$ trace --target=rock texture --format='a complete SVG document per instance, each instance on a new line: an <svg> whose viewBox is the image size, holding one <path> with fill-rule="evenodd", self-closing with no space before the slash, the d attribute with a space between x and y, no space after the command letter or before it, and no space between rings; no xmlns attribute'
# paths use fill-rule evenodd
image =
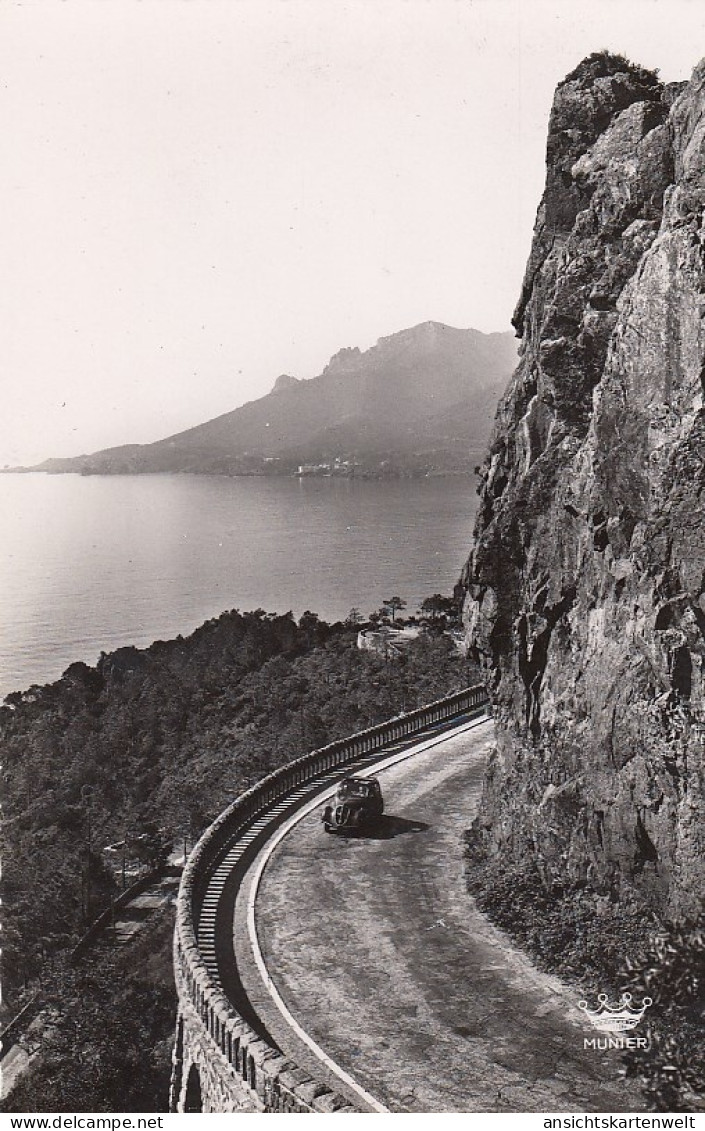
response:
<svg viewBox="0 0 705 1131"><path fill-rule="evenodd" d="M705 415L702 408L705 371L705 60L688 83L663 87L655 75L605 52L585 59L557 88L549 126L546 185L515 323L522 340L522 360L500 405L483 475L474 550L463 574L468 641L486 666L496 709L498 748L486 778L481 832L489 849L513 861L534 859L547 879L582 884L614 898L633 893L662 914L687 918L702 908L705 838L703 775L705 759Z"/></svg>

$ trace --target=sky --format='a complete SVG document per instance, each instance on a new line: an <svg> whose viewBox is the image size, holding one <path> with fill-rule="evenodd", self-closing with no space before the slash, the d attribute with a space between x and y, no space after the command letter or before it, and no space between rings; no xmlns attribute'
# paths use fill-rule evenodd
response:
<svg viewBox="0 0 705 1131"><path fill-rule="evenodd" d="M546 129L554 87L587 53L607 48L660 71L663 80L686 79L705 51L705 7L700 0L83 0L4 0L0 4L0 76L4 153L0 218L0 362L3 426L0 430L0 467L96 450L123 442L150 442L216 416L269 391L279 373L312 378L342 346L370 347L378 338L429 319L485 331L508 330L530 245L534 216L543 185Z"/></svg>

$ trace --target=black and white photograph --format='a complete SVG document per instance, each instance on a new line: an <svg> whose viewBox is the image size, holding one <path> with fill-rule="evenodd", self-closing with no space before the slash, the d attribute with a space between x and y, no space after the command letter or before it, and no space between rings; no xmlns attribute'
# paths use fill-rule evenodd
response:
<svg viewBox="0 0 705 1131"><path fill-rule="evenodd" d="M0 0L2 419L0 433L0 722L1 883L0 1119L3 1129L163 1131L181 1116L282 1114L504 1117L524 1128L705 1128L705 661L705 5L688 0Z"/></svg>

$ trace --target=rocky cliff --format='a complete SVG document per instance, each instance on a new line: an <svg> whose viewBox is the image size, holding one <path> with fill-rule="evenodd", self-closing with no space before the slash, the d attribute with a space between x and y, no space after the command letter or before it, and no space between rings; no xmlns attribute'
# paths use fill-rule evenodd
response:
<svg viewBox="0 0 705 1131"><path fill-rule="evenodd" d="M498 410L493 439L482 472L474 550L464 572L465 618L470 642L486 667L496 709L498 752L488 771L479 831L487 849L511 862L534 859L546 879L581 885L614 898L630 891L663 915L691 916L703 905L705 866L705 510L705 417L703 399L705 377L705 60L688 83L663 87L654 74L604 52L587 59L558 86L549 123L546 184L515 322L522 344L520 363Z"/></svg>

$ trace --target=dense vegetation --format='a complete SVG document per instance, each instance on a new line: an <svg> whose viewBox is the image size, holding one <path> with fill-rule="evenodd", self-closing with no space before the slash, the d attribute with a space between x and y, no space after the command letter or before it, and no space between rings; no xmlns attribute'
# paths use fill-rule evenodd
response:
<svg viewBox="0 0 705 1131"><path fill-rule="evenodd" d="M190 638L156 643L144 651L126 647L101 658L96 667L74 663L56 683L9 696L0 714L4 780L4 924L3 979L6 1016L17 1007L23 986L31 988L55 957L67 949L119 888L119 868L109 867L105 846L124 841L149 861L158 857L162 847L192 840L233 797L275 767L309 749L440 696L466 683L473 675L447 638L426 634L395 659L357 650L354 624L329 626L308 612L296 623L291 615L273 616L260 610L252 613L229 612L203 625Z"/></svg>
<svg viewBox="0 0 705 1131"><path fill-rule="evenodd" d="M582 887L555 884L548 887L531 860L521 867L507 866L499 857L487 858L481 838L472 829L466 836L466 874L469 888L481 910L529 952L540 968L559 973L582 986L587 997L594 999L596 985L615 1001L628 989L638 1004L646 995L655 1003L638 1031L651 1037L651 1049L646 1057L642 1052L625 1054L627 1074L639 1077L650 1105L661 1111L705 1111L705 1053L702 1046L702 1018L705 1011L705 918L694 924L677 925L660 921L640 900L621 897L617 900Z"/></svg>
<svg viewBox="0 0 705 1131"><path fill-rule="evenodd" d="M582 60L566 77L565 82L578 81L584 86L593 85L596 79L603 78L622 73L648 87L659 88L660 84L658 69L651 70L633 62L621 53L615 53L605 49L592 53Z"/></svg>
<svg viewBox="0 0 705 1131"><path fill-rule="evenodd" d="M36 1044L42 1052L20 1079L0 1107L3 1112L159 1112L167 1109L171 1068L171 1047L177 999L173 983L171 950L173 914L165 910L154 913L148 924L122 951L93 953L91 962L74 969L66 962L60 962L46 991L40 1029L30 1035L29 1045Z"/></svg>

